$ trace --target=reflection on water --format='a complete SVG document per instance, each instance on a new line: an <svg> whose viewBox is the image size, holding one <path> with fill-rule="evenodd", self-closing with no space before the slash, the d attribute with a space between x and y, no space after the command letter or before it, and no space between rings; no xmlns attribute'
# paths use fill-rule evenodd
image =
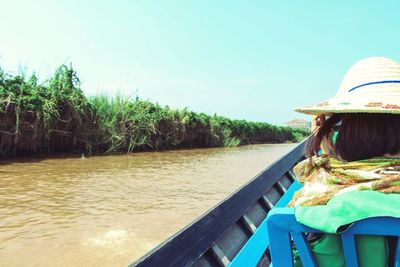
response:
<svg viewBox="0 0 400 267"><path fill-rule="evenodd" d="M84 159L77 158L53 159L9 163L0 165L0 266L126 266L227 196L254 176L271 163L294 147L291 143L230 148L202 149L146 153L138 153L131 156L124 155L91 157Z"/></svg>

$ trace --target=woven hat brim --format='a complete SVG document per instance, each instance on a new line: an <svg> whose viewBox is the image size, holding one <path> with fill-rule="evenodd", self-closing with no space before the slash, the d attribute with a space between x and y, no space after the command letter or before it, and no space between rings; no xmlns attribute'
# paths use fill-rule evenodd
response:
<svg viewBox="0 0 400 267"><path fill-rule="evenodd" d="M323 114L327 115L335 113L379 113L396 114L400 114L400 103L395 103L381 102L377 101L373 102L369 101L364 103L360 103L354 104L344 101L339 103L328 101L327 102L323 102L313 106L298 108L294 110L297 112L312 115L316 115Z"/></svg>
<svg viewBox="0 0 400 267"><path fill-rule="evenodd" d="M363 87L362 89L353 91L351 93L339 94L332 98L324 102L322 102L316 105L295 109L295 111L302 113L314 115L322 114L343 113L379 113L400 114L400 83L395 84L379 84Z"/></svg>

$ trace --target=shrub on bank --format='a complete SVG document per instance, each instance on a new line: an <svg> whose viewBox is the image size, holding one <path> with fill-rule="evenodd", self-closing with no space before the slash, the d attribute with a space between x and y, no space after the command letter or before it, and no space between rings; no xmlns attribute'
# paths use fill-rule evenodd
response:
<svg viewBox="0 0 400 267"><path fill-rule="evenodd" d="M201 113L196 113L186 109L178 110L165 107L137 98L133 99L125 98L119 95L111 98L103 95L86 98L80 88L80 83L75 71L69 66L62 65L48 81L40 85L35 74L28 77L24 75L9 75L0 69L0 156L4 157L44 153L114 153L119 152L128 153L137 151L160 150L178 148L235 146L246 144L296 142L304 138L309 133L286 127L281 127L262 122L250 122L243 120L233 120L217 115L211 116Z"/></svg>

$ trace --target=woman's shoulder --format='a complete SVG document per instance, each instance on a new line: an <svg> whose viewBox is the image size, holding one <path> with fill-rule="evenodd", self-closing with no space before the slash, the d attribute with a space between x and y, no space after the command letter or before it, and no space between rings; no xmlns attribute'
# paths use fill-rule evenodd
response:
<svg viewBox="0 0 400 267"><path fill-rule="evenodd" d="M305 177L309 175L314 171L320 168L330 169L332 165L337 166L341 164L345 164L347 162L341 161L341 160L330 155L321 155L317 156L314 156L307 158L295 165L293 169L294 173L298 178Z"/></svg>

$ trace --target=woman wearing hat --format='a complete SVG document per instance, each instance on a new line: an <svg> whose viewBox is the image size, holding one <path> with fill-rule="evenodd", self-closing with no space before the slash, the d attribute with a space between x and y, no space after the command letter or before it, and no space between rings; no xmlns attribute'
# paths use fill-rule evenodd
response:
<svg viewBox="0 0 400 267"><path fill-rule="evenodd" d="M351 67L345 76L338 92L333 98L316 105L297 109L298 112L315 115L316 128L309 144L309 153L310 158L298 164L294 169L298 181L304 185L294 196L289 205L295 207L296 219L301 223L328 233L311 245L320 266L345 266L340 240L335 234L345 230L353 222L370 217L383 216L400 217L400 64L393 60L381 57L372 57L360 61ZM390 244L383 236L361 236L356 240L360 266L387 266L392 260Z"/></svg>

